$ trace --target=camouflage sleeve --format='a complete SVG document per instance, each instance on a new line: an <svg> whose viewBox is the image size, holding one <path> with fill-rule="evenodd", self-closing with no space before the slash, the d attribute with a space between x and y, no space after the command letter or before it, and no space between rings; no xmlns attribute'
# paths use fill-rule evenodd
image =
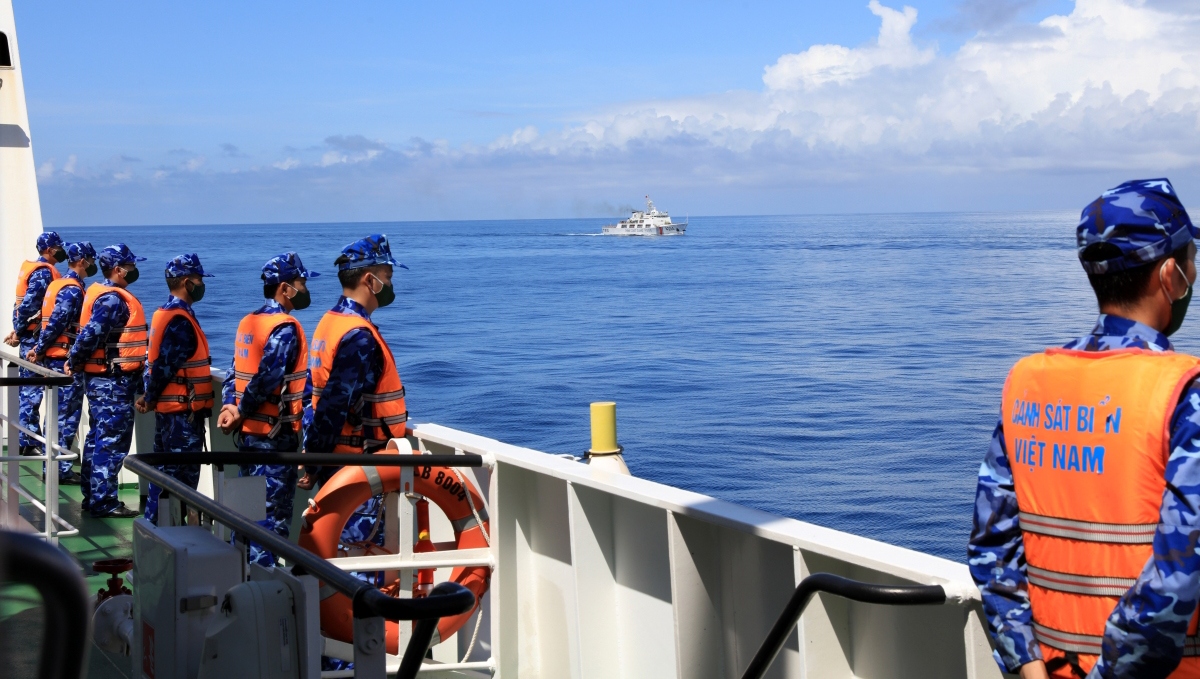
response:
<svg viewBox="0 0 1200 679"><path fill-rule="evenodd" d="M981 591L985 616L995 647L996 662L1006 671L1016 673L1020 666L1041 658L1041 652L1033 635L1031 610L1028 595L1023 541L1018 520L1018 507L1012 473L1007 458L1003 435L1003 424L999 422L993 434L992 440L979 472L974 511L974 522L968 545L968 565L973 578Z"/></svg>
<svg viewBox="0 0 1200 679"><path fill-rule="evenodd" d="M77 322L80 316L83 294L81 288L74 286L65 286L58 292L54 309L45 326L39 333L35 349L40 354L44 354L49 346L66 331L72 322Z"/></svg>
<svg viewBox="0 0 1200 679"><path fill-rule="evenodd" d="M19 337L23 339L32 338L37 331L26 331L28 325L36 321L40 328L40 319L41 309L48 284L54 279L49 269L41 268L30 274L26 292L21 304L14 309L13 326Z"/></svg>
<svg viewBox="0 0 1200 679"><path fill-rule="evenodd" d="M73 372L81 371L83 361L96 350L114 328L123 326L128 322L129 312L125 303L117 293L105 293L96 298L92 308L92 315L87 325L82 327L75 342L69 351L67 361Z"/></svg>
<svg viewBox="0 0 1200 679"><path fill-rule="evenodd" d="M253 413L265 402L273 397L276 389L282 386L284 377L291 367L295 365L299 351L299 343L296 336L296 325L289 323L281 325L271 332L266 341L257 373L247 383L239 410L244 415Z"/></svg>
<svg viewBox="0 0 1200 679"><path fill-rule="evenodd" d="M369 331L359 329L347 333L339 344L330 369L330 375L304 432L304 450L311 452L332 452L343 425L349 419L354 419L361 408L361 397L364 391L368 391L377 379L379 346Z"/></svg>
<svg viewBox="0 0 1200 679"><path fill-rule="evenodd" d="M154 404L173 376L197 349L197 339L191 323L183 317L175 317L169 321L164 329L157 360L146 365L144 376L145 399L148 404Z"/></svg>
<svg viewBox="0 0 1200 679"><path fill-rule="evenodd" d="M1171 425L1171 450L1165 473L1167 484L1153 547L1154 552L1136 583L1120 600L1107 621L1101 658L1090 677L1168 677L1182 657L1188 626L1200 600L1200 559L1196 547L1200 534L1200 382L1192 383L1174 412Z"/></svg>
<svg viewBox="0 0 1200 679"><path fill-rule="evenodd" d="M222 405L234 405L236 400L235 395L236 389L235 378L235 359L231 359L229 368L226 372L226 376L222 384Z"/></svg>

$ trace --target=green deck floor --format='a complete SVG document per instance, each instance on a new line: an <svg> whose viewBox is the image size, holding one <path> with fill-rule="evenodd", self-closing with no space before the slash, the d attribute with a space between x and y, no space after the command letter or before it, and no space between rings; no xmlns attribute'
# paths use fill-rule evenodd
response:
<svg viewBox="0 0 1200 679"><path fill-rule="evenodd" d="M93 562L103 559L132 557L132 519L95 519L81 512L80 502L82 497L79 486L63 486L59 488L61 514L67 522L81 529L79 535L61 538L59 544L79 562L87 580L88 589L93 595L103 587L109 575L95 573L90 566ZM0 585L0 676L22 679L35 677L40 650L38 644L42 634L42 612L38 595L32 588ZM129 679L131 673L130 660L126 657L110 654L92 645L89 649L87 678L92 679ZM41 462L22 463L21 486L39 497L42 492ZM120 489L120 499L128 506L138 508L139 492L136 486ZM23 502L21 515L36 527L43 525L41 512Z"/></svg>
<svg viewBox="0 0 1200 679"><path fill-rule="evenodd" d="M71 554L79 563L87 581L88 589L93 595L106 585L108 575L95 573L91 567L94 562L103 559L132 557L132 519L95 519L81 512L81 486L61 486L59 490L62 518L80 529L79 535L60 538L60 546ZM31 588L0 585L0 677L7 679L34 679L36 672L42 626L42 614L38 594ZM129 658L104 652L93 644L89 649L87 677L91 679L131 679L131 662ZM22 463L21 485L39 498L43 491L40 462ZM120 488L119 498L128 507L139 508L139 491L136 485ZM311 492L297 489L294 505L293 526L297 526ZM39 529L43 524L42 513L31 506L23 503L21 512L24 518ZM296 541L297 531L293 531L292 540Z"/></svg>

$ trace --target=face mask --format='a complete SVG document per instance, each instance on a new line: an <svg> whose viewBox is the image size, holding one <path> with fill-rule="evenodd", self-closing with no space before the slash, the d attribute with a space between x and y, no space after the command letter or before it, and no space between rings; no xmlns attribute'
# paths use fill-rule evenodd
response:
<svg viewBox="0 0 1200 679"><path fill-rule="evenodd" d="M1183 297L1172 302L1171 307L1171 316L1168 325L1163 332L1168 337L1178 331L1182 325L1192 297L1193 287L1189 284L1188 289Z"/></svg>
<svg viewBox="0 0 1200 679"><path fill-rule="evenodd" d="M88 266L85 272L85 276L91 276L95 275L99 271L97 266L94 262Z"/></svg>
<svg viewBox="0 0 1200 679"><path fill-rule="evenodd" d="M127 285L131 284L138 280L140 273L139 269L133 268L135 269L124 269L124 280Z"/></svg>
<svg viewBox="0 0 1200 679"><path fill-rule="evenodd" d="M192 302L198 302L203 299L206 289L205 283L196 283L189 290Z"/></svg>
<svg viewBox="0 0 1200 679"><path fill-rule="evenodd" d="M291 297L289 299L295 310L302 310L308 308L311 303L311 299L309 291L307 289L301 290L293 287L295 294Z"/></svg>
<svg viewBox="0 0 1200 679"><path fill-rule="evenodd" d="M63 249L60 248L55 251L54 258L55 261L60 263L65 261L67 259L67 255Z"/></svg>
<svg viewBox="0 0 1200 679"><path fill-rule="evenodd" d="M391 304L395 299L396 295L392 283L384 284L378 277L371 276L382 285L381 289L377 292L373 292L379 307L385 307Z"/></svg>

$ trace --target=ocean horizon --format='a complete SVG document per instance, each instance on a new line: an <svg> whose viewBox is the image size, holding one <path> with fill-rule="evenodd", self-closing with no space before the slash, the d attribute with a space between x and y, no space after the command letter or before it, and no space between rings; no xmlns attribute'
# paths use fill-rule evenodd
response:
<svg viewBox="0 0 1200 679"><path fill-rule="evenodd" d="M1093 328L1097 306L1075 256L1073 212L1023 212L693 217L686 236L669 238L595 237L607 218L229 225L62 227L63 237L102 246L122 241L143 257L143 276L131 289L149 309L165 302L168 293L157 268L176 254L196 251L213 277L195 311L210 340L216 367L228 368L236 323L263 302L259 272L264 260L286 250L297 250L308 267L327 275L311 282L313 305L297 314L309 335L340 292L332 263L342 246L370 232L387 233L397 260L410 267L396 271L397 301L373 315L396 358L413 422L434 422L551 453L581 453L588 445L588 402L616 400L619 438L634 475L812 523L963 561L976 475L999 414L1001 386L1008 369L1021 356L1069 341ZM1185 325L1175 339L1180 351L1200 350L1200 326Z"/></svg>

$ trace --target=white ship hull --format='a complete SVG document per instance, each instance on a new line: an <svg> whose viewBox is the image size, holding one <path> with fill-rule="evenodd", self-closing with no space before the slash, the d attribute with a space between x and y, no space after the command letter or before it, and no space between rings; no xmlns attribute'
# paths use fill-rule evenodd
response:
<svg viewBox="0 0 1200 679"><path fill-rule="evenodd" d="M628 236L673 236L684 235L686 231L686 224L666 224L668 225L654 226L628 227L623 228L619 225L608 225L603 227L602 231L602 235Z"/></svg>

